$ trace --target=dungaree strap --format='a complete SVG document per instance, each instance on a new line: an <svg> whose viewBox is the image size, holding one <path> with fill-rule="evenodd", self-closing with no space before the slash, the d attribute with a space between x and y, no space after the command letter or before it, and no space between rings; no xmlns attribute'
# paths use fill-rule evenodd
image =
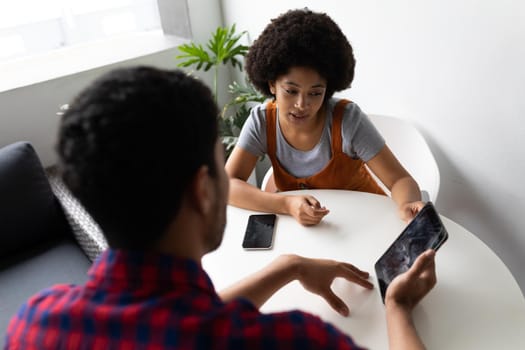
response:
<svg viewBox="0 0 525 350"><path fill-rule="evenodd" d="M267 110L266 114L267 132L267 152L269 155L276 156L276 141L277 143L276 134L276 125L277 121L276 112L276 103L273 101L269 101L266 106Z"/></svg>
<svg viewBox="0 0 525 350"><path fill-rule="evenodd" d="M341 99L341 100L337 102L336 106L334 107L332 121L332 140L331 144L332 148L332 153L334 154L343 153L342 146L343 142L342 141L342 121L346 105L351 102L345 99Z"/></svg>

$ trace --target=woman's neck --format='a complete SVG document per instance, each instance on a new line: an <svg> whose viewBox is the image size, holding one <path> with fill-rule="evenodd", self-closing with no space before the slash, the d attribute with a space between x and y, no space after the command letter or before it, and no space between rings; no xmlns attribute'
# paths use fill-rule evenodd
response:
<svg viewBox="0 0 525 350"><path fill-rule="evenodd" d="M326 109L324 104L317 113L316 118L309 123L306 123L302 125L296 125L286 120L286 118L279 118L278 122L283 136L288 143L297 150L306 151L310 150L318 144L321 138L325 126L326 116Z"/></svg>

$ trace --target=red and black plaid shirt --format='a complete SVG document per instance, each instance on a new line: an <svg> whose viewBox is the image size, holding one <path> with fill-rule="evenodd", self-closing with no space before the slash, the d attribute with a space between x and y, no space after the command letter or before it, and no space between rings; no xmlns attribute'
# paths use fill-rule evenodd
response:
<svg viewBox="0 0 525 350"><path fill-rule="evenodd" d="M298 311L262 315L248 300L240 299L224 304L217 294L208 276L195 261L165 255L109 250L101 255L89 272L90 280L84 286L58 285L43 291L29 300L9 323L6 341L6 349L247 349L357 349L351 339L329 324L323 322L317 317Z"/></svg>

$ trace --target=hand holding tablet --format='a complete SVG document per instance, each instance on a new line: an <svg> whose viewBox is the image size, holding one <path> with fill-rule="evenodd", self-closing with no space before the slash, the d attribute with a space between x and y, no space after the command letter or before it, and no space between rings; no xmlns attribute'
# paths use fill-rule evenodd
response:
<svg viewBox="0 0 525 350"><path fill-rule="evenodd" d="M381 295L384 303L386 291L389 285L396 276L407 271L411 267L418 256L429 249L437 250L448 239L448 233L432 203L428 202L418 213L403 231L400 235L375 264L375 269L379 284Z"/></svg>

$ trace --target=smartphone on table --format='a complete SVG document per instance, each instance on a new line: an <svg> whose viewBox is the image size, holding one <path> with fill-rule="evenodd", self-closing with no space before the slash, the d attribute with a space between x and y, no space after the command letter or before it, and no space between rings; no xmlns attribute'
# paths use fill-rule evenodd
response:
<svg viewBox="0 0 525 350"><path fill-rule="evenodd" d="M448 233L439 216L434 206L431 202L427 202L425 206L420 210L399 236L379 259L375 265L375 269L383 302L385 297L387 288L394 278L400 274L405 272L411 267L418 256L428 249L438 250L448 237Z"/></svg>
<svg viewBox="0 0 525 350"><path fill-rule="evenodd" d="M242 247L249 250L271 249L273 245L274 230L276 218L276 214L255 214L249 216L248 222L243 240Z"/></svg>

